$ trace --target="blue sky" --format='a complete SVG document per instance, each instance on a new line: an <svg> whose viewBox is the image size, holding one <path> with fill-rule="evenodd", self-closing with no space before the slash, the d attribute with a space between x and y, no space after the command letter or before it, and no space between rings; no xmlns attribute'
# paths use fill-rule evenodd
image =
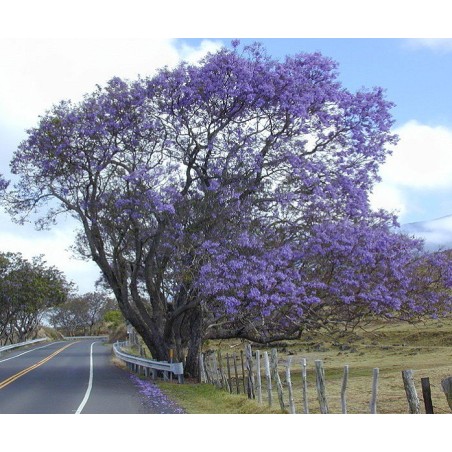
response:
<svg viewBox="0 0 452 452"><path fill-rule="evenodd" d="M392 112L396 122L393 130L402 138L393 155L381 169L383 182L376 187L371 199L373 206L398 210L401 223L431 220L452 214L452 87L452 39L426 39L422 33L414 34L422 38L410 39L393 32L391 40L372 31L370 38L357 32L357 37L319 37L318 30L303 29L307 37L290 38L304 34L293 31L294 22L286 17L281 33L289 38L243 38L250 36L266 36L262 28L248 27L244 33L236 27L218 26L205 38L173 39L165 36L173 29L161 29L149 36L141 31L152 29L131 25L127 27L93 27L94 21L92 14L83 16L86 27L80 32L81 16L74 22L37 22L32 14L21 17L21 0L13 4L11 19L20 18L20 26L14 27L4 14L0 36L0 172L9 176L8 164L16 147L25 136L25 129L35 125L39 115L61 99L77 100L115 75L133 80L138 74L147 75L163 65L173 66L183 59L195 62L208 51L214 51L223 45L229 46L232 38L240 38L243 44L257 40L262 42L271 56L279 58L301 52L319 51L339 63L339 78L345 87L353 91L363 87L381 86L385 89L387 98L397 104ZM32 225L21 227L12 224L6 214L0 212L0 251L20 251L27 257L43 253L50 264L59 266L77 283L81 292L92 290L98 271L94 264L73 260L67 250L72 243L74 223L66 219L50 231L34 232ZM190 37L188 22L183 20L179 32ZM231 11L225 11L226 17L230 17ZM98 3L90 3L95 10ZM116 10L126 15L131 12ZM286 30L285 23L293 27ZM122 33L111 33L120 29Z"/></svg>
<svg viewBox="0 0 452 452"><path fill-rule="evenodd" d="M345 87L353 91L364 87L369 88L379 86L385 89L387 98L396 104L392 111L395 122L394 129L400 136L400 144L393 150L394 155L382 170L383 184L376 188L373 199L376 205L399 211L400 221L404 223L430 220L452 214L452 39L391 39L387 38L371 39L355 39L338 38L334 39L261 39L271 56L283 58L287 54L318 51L339 63L339 78ZM253 40L241 40L245 44Z"/></svg>
<svg viewBox="0 0 452 452"><path fill-rule="evenodd" d="M339 78L347 88L354 90L364 87L381 86L387 90L387 97L396 103L393 113L397 122L401 124L414 118L423 123L446 123L452 126L452 110L451 106L452 96L451 82L452 68L452 40L448 42L382 38L378 39L363 38L307 39L267 39L258 40L264 43L270 55L282 58L286 55L301 52L313 52L318 51L339 63ZM242 39L243 44L251 42L255 39ZM200 40L188 40L193 43Z"/></svg>

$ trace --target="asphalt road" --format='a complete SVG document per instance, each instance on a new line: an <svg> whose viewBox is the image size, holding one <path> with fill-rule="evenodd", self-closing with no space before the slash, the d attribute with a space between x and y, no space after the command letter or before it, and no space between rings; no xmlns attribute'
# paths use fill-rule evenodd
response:
<svg viewBox="0 0 452 452"><path fill-rule="evenodd" d="M125 370L116 367L112 362L111 345L93 339L87 340L63 341L42 345L42 343L26 349L18 349L0 355L0 414L167 414L180 413L183 411L164 396L155 384L148 380L144 381Z"/></svg>

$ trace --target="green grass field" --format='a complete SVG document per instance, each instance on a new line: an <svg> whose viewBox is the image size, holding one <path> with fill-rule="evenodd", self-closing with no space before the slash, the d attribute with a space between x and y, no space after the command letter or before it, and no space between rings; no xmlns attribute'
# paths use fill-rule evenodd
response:
<svg viewBox="0 0 452 452"><path fill-rule="evenodd" d="M422 396L421 379L427 376L430 380L434 412L438 414L451 413L441 386L441 379L452 375L452 319L426 322L413 325L401 323L388 324L382 323L352 335L344 336L339 340L321 334L311 335L303 341L287 342L278 346L279 369L284 388L284 396L286 405L288 400L287 388L285 384L285 367L288 357L292 359L291 376L297 413L303 413L301 369L302 357L307 359L308 377L308 401L310 413L320 413L315 383L314 360L322 360L325 369L326 389L330 413L341 413L341 404L340 395L344 366L349 365L349 375L347 391L347 413L358 414L369 413L369 405L371 397L373 368L379 368L377 412L383 414L388 413L397 414L408 413L408 405L401 374L402 370L412 369L417 392L421 403L421 413L425 412ZM263 404L258 404L256 400L248 400L245 395L230 394L209 384L196 384L188 382L182 386L172 383L159 383L160 387L172 398L177 401L190 413L280 413L276 390L273 388L273 407L269 410L264 385L263 390ZM223 354L243 351L243 344L238 341L206 343L206 349L221 349ZM259 350L270 352L270 348L259 347Z"/></svg>

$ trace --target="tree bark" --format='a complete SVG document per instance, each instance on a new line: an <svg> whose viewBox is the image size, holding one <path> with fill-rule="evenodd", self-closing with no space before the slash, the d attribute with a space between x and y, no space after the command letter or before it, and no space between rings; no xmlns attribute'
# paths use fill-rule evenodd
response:
<svg viewBox="0 0 452 452"><path fill-rule="evenodd" d="M185 363L184 373L190 377L195 378L199 378L199 367L197 364L202 346L202 324L201 309L198 307L197 309L193 309L190 313L189 325L189 329L187 355Z"/></svg>

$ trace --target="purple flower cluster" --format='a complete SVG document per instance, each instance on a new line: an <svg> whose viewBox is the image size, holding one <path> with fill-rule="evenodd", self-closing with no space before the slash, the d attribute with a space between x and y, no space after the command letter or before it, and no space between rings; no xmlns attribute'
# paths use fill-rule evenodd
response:
<svg viewBox="0 0 452 452"><path fill-rule="evenodd" d="M143 380L131 373L130 378L135 385L139 388L139 392L144 396L147 404L155 414L183 414L186 412L176 403L167 397L168 396L162 392L156 384L149 380Z"/></svg>
<svg viewBox="0 0 452 452"><path fill-rule="evenodd" d="M5 180L2 174L0 174L0 192L6 190L9 184L9 181Z"/></svg>

